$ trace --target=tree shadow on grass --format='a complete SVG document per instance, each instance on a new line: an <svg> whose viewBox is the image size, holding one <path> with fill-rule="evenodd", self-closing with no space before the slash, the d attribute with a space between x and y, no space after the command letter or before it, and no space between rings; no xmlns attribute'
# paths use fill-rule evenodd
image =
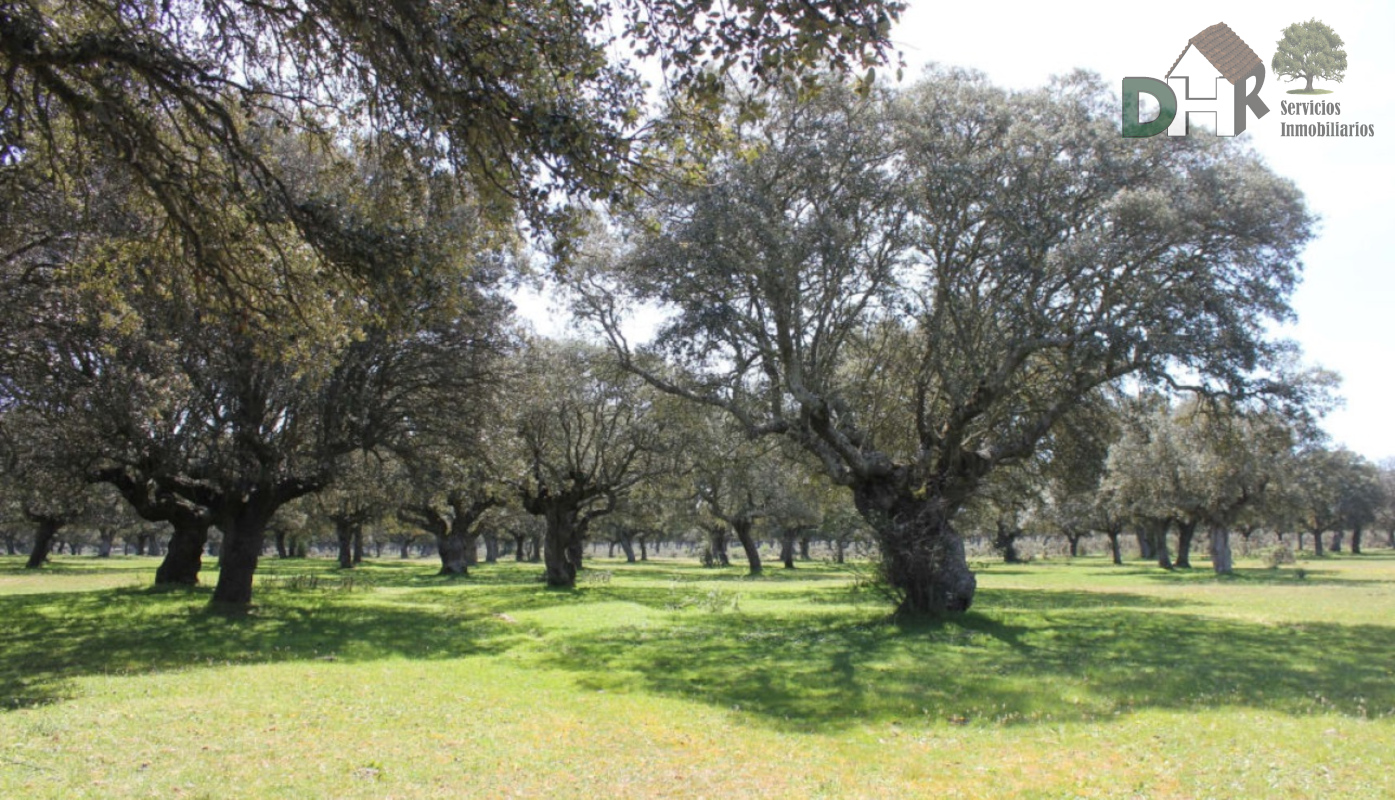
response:
<svg viewBox="0 0 1395 800"><path fill-rule="evenodd" d="M719 613L681 617L665 628L617 628L598 635L567 637L542 660L546 666L572 671L583 688L652 692L739 710L750 719L784 730L834 730L861 724L922 720L1005 725L1110 719L1137 709L1200 710L1221 706L1254 708L1298 715L1321 713L1366 716L1395 714L1395 677L1389 657L1395 650L1395 630L1386 627L1313 624L1272 626L1170 612L1148 613L1158 599L1114 594L1035 592L1015 598L1016 590L997 590L979 600L984 610L951 622L891 622L871 616L851 621L848 613L787 616L741 613Z"/></svg>
<svg viewBox="0 0 1395 800"><path fill-rule="evenodd" d="M263 590L248 613L229 616L209 608L210 589L152 590L142 588L0 597L0 613L7 622L0 632L0 708L15 709L70 698L75 677L105 674L136 674L219 665L315 660L364 661L392 657L435 659L500 653L529 637L529 632L484 610L438 595L430 602L380 601L370 595L354 598L333 591Z"/></svg>

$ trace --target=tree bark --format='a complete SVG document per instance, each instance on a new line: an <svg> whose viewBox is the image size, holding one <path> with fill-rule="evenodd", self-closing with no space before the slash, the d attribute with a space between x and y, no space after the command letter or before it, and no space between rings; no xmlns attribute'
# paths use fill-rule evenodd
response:
<svg viewBox="0 0 1395 800"><path fill-rule="evenodd" d="M752 535L753 520L745 517L738 517L732 523L732 527L742 547L748 562L748 576L758 576L762 574L763 569L758 546Z"/></svg>
<svg viewBox="0 0 1395 800"><path fill-rule="evenodd" d="M338 547L338 565L340 569L352 569L354 565L353 556L353 543L356 527L355 523L351 520L342 518L334 518L336 536Z"/></svg>
<svg viewBox="0 0 1395 800"><path fill-rule="evenodd" d="M527 534L515 534L513 537L514 541L515 559L516 562L523 562L527 561L526 545L528 537Z"/></svg>
<svg viewBox="0 0 1395 800"><path fill-rule="evenodd" d="M799 547L799 560L806 562L810 560L810 538L807 534L802 536L798 537Z"/></svg>
<svg viewBox="0 0 1395 800"><path fill-rule="evenodd" d="M921 497L910 487L900 487L889 483L864 483L853 487L854 501L860 513L876 532L880 552L882 580L901 597L897 613L940 616L965 612L971 607L976 587L976 579L968 566L963 540L950 523L952 508L946 498L932 494Z"/></svg>
<svg viewBox="0 0 1395 800"><path fill-rule="evenodd" d="M1136 532L1136 537L1139 545L1140 559L1145 560L1153 560L1157 558L1157 551L1156 542L1141 525Z"/></svg>
<svg viewBox="0 0 1395 800"><path fill-rule="evenodd" d="M626 531L622 531L617 535L618 543L626 558L627 563L635 563L636 556L633 544L634 535Z"/></svg>
<svg viewBox="0 0 1395 800"><path fill-rule="evenodd" d="M1178 555L1174 567L1191 569L1190 556L1196 528L1198 523L1194 521L1178 521Z"/></svg>
<svg viewBox="0 0 1395 800"><path fill-rule="evenodd" d="M285 529L278 527L274 533L275 547L278 558L284 559L288 557L287 540L287 533Z"/></svg>
<svg viewBox="0 0 1395 800"><path fill-rule="evenodd" d="M1069 531L1064 534L1068 541L1069 555L1072 559L1078 557L1079 553L1079 543L1083 534L1070 532Z"/></svg>
<svg viewBox="0 0 1395 800"><path fill-rule="evenodd" d="M1173 565L1170 555L1167 538L1167 531L1171 524L1171 520L1161 519L1147 519L1141 524L1142 534L1155 558L1158 566L1167 570L1173 570Z"/></svg>
<svg viewBox="0 0 1395 800"><path fill-rule="evenodd" d="M719 524L706 525L707 539L707 546L703 554L702 561L704 567L726 567L730 565L727 549L727 533L725 525Z"/></svg>
<svg viewBox="0 0 1395 800"><path fill-rule="evenodd" d="M442 566L437 574L445 576L468 576L468 569L465 552L465 544L462 537L444 531L436 536L438 553Z"/></svg>
<svg viewBox="0 0 1395 800"><path fill-rule="evenodd" d="M1010 564L1017 564L1022 563L1022 559L1016 547L1016 542L1022 534L1021 530L999 521L996 525L997 531L992 545L1003 554L1004 562Z"/></svg>
<svg viewBox="0 0 1395 800"><path fill-rule="evenodd" d="M1313 535L1315 556L1320 557L1324 556L1324 547L1322 539L1321 532L1314 532ZM1301 535L1300 537L1300 549L1301 547Z"/></svg>
<svg viewBox="0 0 1395 800"><path fill-rule="evenodd" d="M485 562L488 564L494 564L498 562L500 553L499 540L497 532L490 530L482 534L482 538L485 546Z"/></svg>
<svg viewBox="0 0 1395 800"><path fill-rule="evenodd" d="M834 564L845 564L845 542L842 536L834 539L833 543L834 547Z"/></svg>
<svg viewBox="0 0 1395 800"><path fill-rule="evenodd" d="M1117 530L1112 531L1107 531L1106 535L1110 544L1112 563L1115 565L1122 565L1123 561L1119 539L1121 532Z"/></svg>
<svg viewBox="0 0 1395 800"><path fill-rule="evenodd" d="M181 585L192 586L197 584L203 552L207 542L209 525L206 521L191 520L172 521L173 531L163 560L156 573L155 581L156 585Z"/></svg>
<svg viewBox="0 0 1395 800"><path fill-rule="evenodd" d="M641 535L636 537L639 545L640 561L647 561L648 557L646 541L647 535Z"/></svg>
<svg viewBox="0 0 1395 800"><path fill-rule="evenodd" d="M1362 553L1361 546L1363 528L1360 524L1353 527L1351 543L1351 550L1352 554L1358 555Z"/></svg>
<svg viewBox="0 0 1395 800"><path fill-rule="evenodd" d="M52 548L55 537L64 524L64 520L57 517L41 516L30 514L30 518L35 524L34 543L26 563L26 569L36 569L42 567L47 561Z"/></svg>
<svg viewBox="0 0 1395 800"><path fill-rule="evenodd" d="M263 548L266 527L279 504L267 497L270 492L264 489L259 492L254 490L246 501L239 503L229 512L224 513L217 527L224 533L221 549L219 579L212 598L212 603L243 608L251 602L255 571Z"/></svg>
<svg viewBox="0 0 1395 800"><path fill-rule="evenodd" d="M1233 560L1228 529L1218 526L1212 528L1210 532L1210 553L1214 571L1218 574L1228 575L1233 573Z"/></svg>
<svg viewBox="0 0 1395 800"><path fill-rule="evenodd" d="M356 566L362 564L364 557L364 544L363 525L357 525L354 530L353 544L352 563Z"/></svg>
<svg viewBox="0 0 1395 800"><path fill-rule="evenodd" d="M110 529L101 529L99 533L97 558L110 558L114 544L115 531Z"/></svg>
<svg viewBox="0 0 1395 800"><path fill-rule="evenodd" d="M578 528L577 510L562 504L549 504L544 511L546 526L543 544L543 558L545 570L545 581L549 587L570 588L575 586L576 576L581 566L584 544Z"/></svg>
<svg viewBox="0 0 1395 800"><path fill-rule="evenodd" d="M796 537L795 530L787 529L782 533L781 542L780 555L784 569L791 570L796 568L794 561L795 555L795 549L794 545Z"/></svg>
<svg viewBox="0 0 1395 800"><path fill-rule="evenodd" d="M1344 536L1344 531L1341 530L1333 531L1330 548L1330 552L1334 553L1338 553L1342 552Z"/></svg>

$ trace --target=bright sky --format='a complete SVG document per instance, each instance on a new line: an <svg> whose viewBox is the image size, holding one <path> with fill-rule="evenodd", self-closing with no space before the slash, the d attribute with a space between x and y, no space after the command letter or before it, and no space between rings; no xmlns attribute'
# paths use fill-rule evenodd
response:
<svg viewBox="0 0 1395 800"><path fill-rule="evenodd" d="M1376 460L1395 456L1395 424L1391 417L1395 385L1395 242L1389 231L1395 224L1395 4L1385 0L1331 0L1321 3L1268 0L1264 3L1175 0L1165 4L1091 0L1068 3L1014 2L966 2L957 4L913 0L892 36L906 59L908 80L930 62L977 68L999 85L1016 88L1041 86L1053 75L1081 68L1097 72L1117 91L1124 77L1164 77L1191 37L1217 22L1224 22L1269 65L1284 27L1316 16L1343 37L1349 62L1344 82L1314 84L1335 92L1315 98L1289 96L1286 91L1303 83L1282 83L1271 71L1260 93L1271 112L1261 120L1250 119L1245 136L1276 172L1292 179L1305 192L1311 210L1321 217L1319 234L1306 251L1304 282L1292 301L1300 319L1280 332L1301 342L1308 361L1341 373L1346 405L1327 418L1326 427L1335 441ZM1375 126L1375 136L1363 138L1296 138L1279 136L1279 123L1315 120L1281 115L1280 101L1318 99L1341 103L1341 115L1318 119ZM520 299L521 310L544 332L556 332L557 312L536 296Z"/></svg>

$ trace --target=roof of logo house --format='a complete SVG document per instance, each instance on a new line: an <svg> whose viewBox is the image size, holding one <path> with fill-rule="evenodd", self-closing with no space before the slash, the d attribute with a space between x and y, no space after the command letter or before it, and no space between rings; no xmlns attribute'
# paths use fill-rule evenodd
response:
<svg viewBox="0 0 1395 800"><path fill-rule="evenodd" d="M1190 39L1188 44L1171 67L1166 77L1170 78L1189 48L1194 46L1220 74L1232 84L1242 80L1263 63L1259 56L1224 23L1220 22L1207 28Z"/></svg>

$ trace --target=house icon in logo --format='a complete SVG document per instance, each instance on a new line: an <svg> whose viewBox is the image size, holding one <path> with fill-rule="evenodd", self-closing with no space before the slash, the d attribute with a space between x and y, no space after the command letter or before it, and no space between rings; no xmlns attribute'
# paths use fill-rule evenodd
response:
<svg viewBox="0 0 1395 800"><path fill-rule="evenodd" d="M1264 64L1258 55L1223 21L1209 27L1192 37L1165 77L1179 100L1179 112L1167 129L1169 135L1187 135L1190 115L1211 115L1216 135L1233 136L1237 133L1235 122L1243 119L1243 113L1234 113L1243 103L1247 78L1257 75L1256 94L1264 79ZM1269 110L1260 103L1263 111L1256 109L1256 116L1261 117Z"/></svg>
<svg viewBox="0 0 1395 800"><path fill-rule="evenodd" d="M1222 21L1207 28L1191 38L1166 75L1166 82L1144 77L1125 78L1123 84L1123 116L1122 135L1131 138L1149 137L1166 130L1169 136L1186 136L1190 115L1208 115L1217 136L1233 136L1245 130L1247 107L1259 119L1270 111L1257 94L1264 83L1265 67L1259 56ZM1140 119L1139 98L1142 93L1150 95L1160 104L1156 119L1144 123ZM1251 89L1249 83L1251 77L1256 78Z"/></svg>

